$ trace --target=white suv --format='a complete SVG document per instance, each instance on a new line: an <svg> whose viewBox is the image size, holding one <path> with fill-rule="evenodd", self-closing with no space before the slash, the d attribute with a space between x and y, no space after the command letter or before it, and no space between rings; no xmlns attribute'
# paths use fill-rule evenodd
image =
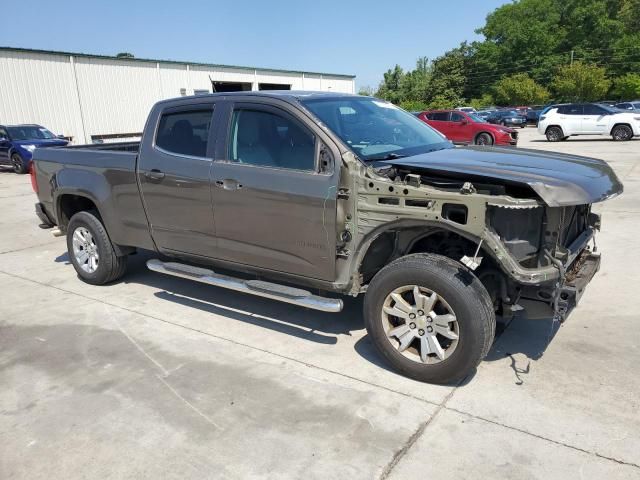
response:
<svg viewBox="0 0 640 480"><path fill-rule="evenodd" d="M554 105L540 115L538 126L538 132L546 136L548 140L554 142L564 140L573 135L611 135L614 140L630 140L635 136L640 136L640 113L626 112L600 104L565 104L563 105Z"/></svg>

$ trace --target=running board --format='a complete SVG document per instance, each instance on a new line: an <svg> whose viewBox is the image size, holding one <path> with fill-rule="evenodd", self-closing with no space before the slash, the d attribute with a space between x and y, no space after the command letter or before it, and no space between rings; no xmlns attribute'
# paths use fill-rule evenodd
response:
<svg viewBox="0 0 640 480"><path fill-rule="evenodd" d="M308 291L259 280L246 280L219 274L209 269L173 262L163 262L157 259L147 260L147 267L153 271L165 274L188 279L215 286L250 294L267 298L325 312L340 312L344 306L342 300L317 296Z"/></svg>

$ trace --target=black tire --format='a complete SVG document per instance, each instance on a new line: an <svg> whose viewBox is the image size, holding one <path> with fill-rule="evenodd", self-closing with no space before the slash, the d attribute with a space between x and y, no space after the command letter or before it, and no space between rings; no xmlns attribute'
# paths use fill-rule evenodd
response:
<svg viewBox="0 0 640 480"><path fill-rule="evenodd" d="M612 130L611 134L614 141L627 141L633 139L633 130L627 125L616 125Z"/></svg>
<svg viewBox="0 0 640 480"><path fill-rule="evenodd" d="M102 285L118 279L123 276L126 270L127 256L118 256L108 235L106 230L96 212L83 211L73 215L68 225L67 232L67 243L68 253L72 263L79 277L85 282L94 285ZM74 234L78 228L83 228L89 231L93 240L93 244L97 250L98 256L97 268L92 272L86 271L81 265L79 260L74 252L73 239Z"/></svg>
<svg viewBox="0 0 640 480"><path fill-rule="evenodd" d="M364 304L364 314L366 329L378 351L397 371L406 376L417 380L431 383L448 384L460 380L473 371L489 351L495 336L495 315L491 299L486 289L474 274L462 265L448 258L439 255L420 253L403 257L389 264L377 273L368 287ZM450 355L437 363L429 364L405 357L389 339L383 323L383 307L386 299L394 290L408 285L416 285L430 290L446 301L455 314L459 336L457 345Z"/></svg>
<svg viewBox="0 0 640 480"><path fill-rule="evenodd" d="M489 133L483 132L476 136L474 143L477 145L492 145L494 142L492 137Z"/></svg>
<svg viewBox="0 0 640 480"><path fill-rule="evenodd" d="M19 153L15 152L11 154L11 162L14 172L18 174L24 174L28 173L25 163Z"/></svg>
<svg viewBox="0 0 640 480"><path fill-rule="evenodd" d="M563 136L565 137L561 138L561 141L564 141L568 140L569 136Z"/></svg>
<svg viewBox="0 0 640 480"><path fill-rule="evenodd" d="M550 126L546 131L546 137L548 141L552 142L556 142L560 141L565 137L564 133L560 127L556 126Z"/></svg>

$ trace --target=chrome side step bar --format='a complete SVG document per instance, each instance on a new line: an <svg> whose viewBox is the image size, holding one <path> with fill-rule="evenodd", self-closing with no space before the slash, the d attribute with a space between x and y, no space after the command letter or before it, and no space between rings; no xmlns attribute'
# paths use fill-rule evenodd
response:
<svg viewBox="0 0 640 480"><path fill-rule="evenodd" d="M259 280L246 280L219 274L209 269L192 266L174 262L163 262L157 259L147 260L147 267L152 271L196 281L207 284L267 298L325 312L340 312L344 306L342 300L317 296L308 291Z"/></svg>

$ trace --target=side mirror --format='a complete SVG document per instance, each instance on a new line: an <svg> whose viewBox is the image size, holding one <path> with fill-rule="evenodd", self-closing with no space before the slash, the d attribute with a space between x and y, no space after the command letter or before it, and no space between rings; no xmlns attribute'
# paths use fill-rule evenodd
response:
<svg viewBox="0 0 640 480"><path fill-rule="evenodd" d="M466 119L462 119L460 122L460 124L464 125L468 124L468 120L465 118Z"/></svg>

